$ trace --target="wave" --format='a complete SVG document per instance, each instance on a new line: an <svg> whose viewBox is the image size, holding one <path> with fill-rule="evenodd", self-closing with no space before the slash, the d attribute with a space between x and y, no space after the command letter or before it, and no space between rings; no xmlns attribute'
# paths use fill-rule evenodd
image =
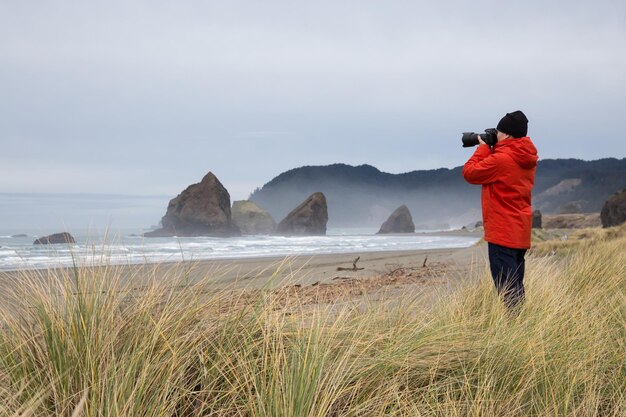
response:
<svg viewBox="0 0 626 417"><path fill-rule="evenodd" d="M89 263L104 257L111 264L175 261L189 260L226 259L262 257L275 257L360 252L393 251L444 248L467 247L476 242L478 238L469 236L436 236L416 234L398 235L343 235L297 237L267 236L251 236L224 238L198 237L180 238L153 238L149 239L123 238L116 241L94 241L84 237L79 237L76 244L33 245L31 241L18 243L13 239L0 239L0 270L7 270L23 268L41 268L61 266L71 266L74 262Z"/></svg>

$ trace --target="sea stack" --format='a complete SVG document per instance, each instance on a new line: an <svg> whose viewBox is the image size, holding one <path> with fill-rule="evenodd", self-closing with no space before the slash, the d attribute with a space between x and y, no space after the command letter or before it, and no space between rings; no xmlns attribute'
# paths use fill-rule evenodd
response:
<svg viewBox="0 0 626 417"><path fill-rule="evenodd" d="M75 244L75 239L71 234L66 232L61 232L63 233L58 233L47 236L42 237L38 239L33 242L34 245L45 244Z"/></svg>
<svg viewBox="0 0 626 417"><path fill-rule="evenodd" d="M276 223L270 214L270 213L260 207L254 202L247 200L242 200L240 201L234 201L232 208L232 220L242 234L249 235L265 235L272 234L276 228Z"/></svg>
<svg viewBox="0 0 626 417"><path fill-rule="evenodd" d="M407 206L403 204L403 205L396 209L382 225L377 234L402 233L415 233L415 226L413 222L411 214Z"/></svg>
<svg viewBox="0 0 626 417"><path fill-rule="evenodd" d="M315 192L302 203L288 214L277 226L276 233L280 235L297 236L325 235L328 218L327 202L324 194L320 192Z"/></svg>
<svg viewBox="0 0 626 417"><path fill-rule="evenodd" d="M145 234L146 237L180 236L213 236L222 237L239 235L239 231L232 222L230 204L230 196L228 192L213 173L209 172L204 177L201 182L188 187L175 198L170 201L165 215L161 220L162 228Z"/></svg>

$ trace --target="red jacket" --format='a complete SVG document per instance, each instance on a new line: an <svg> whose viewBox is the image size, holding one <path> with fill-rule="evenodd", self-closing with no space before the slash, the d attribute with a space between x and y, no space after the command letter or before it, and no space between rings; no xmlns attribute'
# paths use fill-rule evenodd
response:
<svg viewBox="0 0 626 417"><path fill-rule="evenodd" d="M509 138L496 143L493 153L487 145L480 145L463 167L463 176L470 184L482 184L482 206L485 241L511 248L530 249L530 240L532 221L531 192L534 184L535 172L538 158L536 148L528 136L521 138Z"/></svg>

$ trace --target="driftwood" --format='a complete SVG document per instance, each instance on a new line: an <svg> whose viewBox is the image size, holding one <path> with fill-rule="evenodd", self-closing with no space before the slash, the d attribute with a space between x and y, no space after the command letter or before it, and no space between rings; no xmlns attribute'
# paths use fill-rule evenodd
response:
<svg viewBox="0 0 626 417"><path fill-rule="evenodd" d="M423 263L422 267L426 267L427 258L429 257L426 256Z"/></svg>
<svg viewBox="0 0 626 417"><path fill-rule="evenodd" d="M349 276L336 276L331 279L333 280L352 280L357 281L357 279L353 277Z"/></svg>
<svg viewBox="0 0 626 417"><path fill-rule="evenodd" d="M353 261L353 267L351 268L337 267L337 271L355 271L362 270L365 268L359 268L357 267L357 263L360 259L360 256Z"/></svg>

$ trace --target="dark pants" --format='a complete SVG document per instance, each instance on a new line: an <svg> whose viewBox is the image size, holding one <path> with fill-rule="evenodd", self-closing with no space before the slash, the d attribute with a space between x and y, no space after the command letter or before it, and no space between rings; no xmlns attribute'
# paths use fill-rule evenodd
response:
<svg viewBox="0 0 626 417"><path fill-rule="evenodd" d="M525 262L524 257L527 249L518 249L510 248L492 243L488 243L488 249L491 273L498 293L502 298L507 308L512 309L521 304L524 300L525 293L523 283L525 268Z"/></svg>

